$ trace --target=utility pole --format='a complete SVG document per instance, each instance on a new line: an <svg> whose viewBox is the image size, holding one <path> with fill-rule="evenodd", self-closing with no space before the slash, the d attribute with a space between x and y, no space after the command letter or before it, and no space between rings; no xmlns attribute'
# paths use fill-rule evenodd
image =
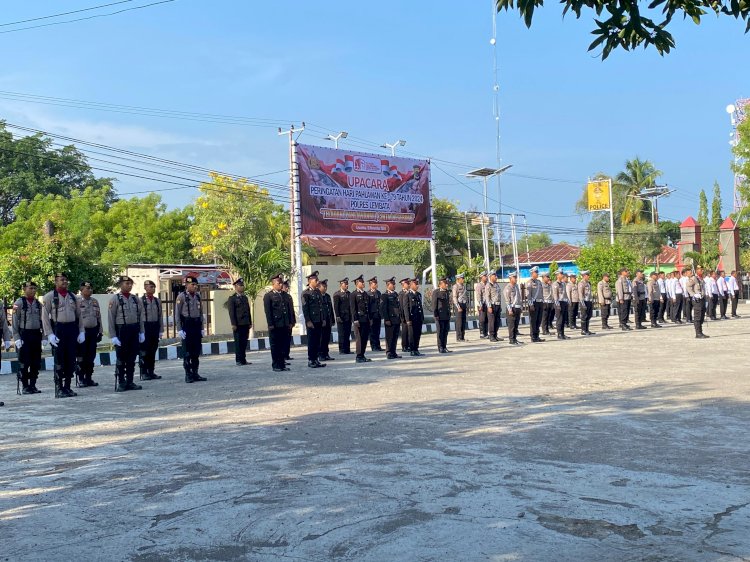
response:
<svg viewBox="0 0 750 562"><path fill-rule="evenodd" d="M676 190L670 188L666 185L663 186L655 185L653 187L642 190L639 195L631 195L631 197L651 202L651 212L652 224L654 227L658 236L658 199L662 197L667 196ZM659 271L659 256L657 253L655 266L657 274Z"/></svg>
<svg viewBox="0 0 750 562"><path fill-rule="evenodd" d="M490 268L490 258L488 244L488 239L487 224L488 220L487 213L487 183L489 178L503 173L512 167L512 164L499 168L481 168L468 172L465 176L472 178L481 178L483 182L483 207L482 226L483 250L485 266L485 270L489 272Z"/></svg>

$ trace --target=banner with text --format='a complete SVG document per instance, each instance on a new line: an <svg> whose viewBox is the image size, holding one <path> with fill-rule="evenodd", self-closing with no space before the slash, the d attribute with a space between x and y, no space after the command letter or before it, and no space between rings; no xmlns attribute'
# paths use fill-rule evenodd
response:
<svg viewBox="0 0 750 562"><path fill-rule="evenodd" d="M296 148L300 179L300 201L302 220L302 234L315 236L430 239L432 235L430 200L430 178L428 161L397 157L376 155L331 148L297 144Z"/></svg>
<svg viewBox="0 0 750 562"><path fill-rule="evenodd" d="M594 180L588 182L587 187L588 212L596 211L609 210L610 208L610 187L609 180Z"/></svg>

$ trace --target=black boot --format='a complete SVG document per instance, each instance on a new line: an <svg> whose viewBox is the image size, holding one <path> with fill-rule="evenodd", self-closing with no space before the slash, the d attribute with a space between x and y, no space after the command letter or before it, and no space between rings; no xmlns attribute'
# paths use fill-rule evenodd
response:
<svg viewBox="0 0 750 562"><path fill-rule="evenodd" d="M73 397L78 396L76 392L72 391L71 386L71 379L65 379L64 383L63 384L62 393L63 391L65 397Z"/></svg>
<svg viewBox="0 0 750 562"><path fill-rule="evenodd" d="M117 385L115 391L118 392L124 392L128 390L130 390L129 389L124 377L118 374L117 379Z"/></svg>
<svg viewBox="0 0 750 562"><path fill-rule="evenodd" d="M21 379L22 389L21 394L27 395L28 394L34 394L34 392L32 388L31 383L28 379L23 378Z"/></svg>
<svg viewBox="0 0 750 562"><path fill-rule="evenodd" d="M92 377L92 374L86 374L85 379L86 385L90 387L94 387L99 386L99 383L94 381Z"/></svg>
<svg viewBox="0 0 750 562"><path fill-rule="evenodd" d="M192 376L193 382L200 382L207 381L207 378L203 377L198 374L197 369L193 369L192 372Z"/></svg>
<svg viewBox="0 0 750 562"><path fill-rule="evenodd" d="M126 377L126 382L127 390L141 390L142 386L134 383L133 381L134 377L134 374L128 374Z"/></svg>

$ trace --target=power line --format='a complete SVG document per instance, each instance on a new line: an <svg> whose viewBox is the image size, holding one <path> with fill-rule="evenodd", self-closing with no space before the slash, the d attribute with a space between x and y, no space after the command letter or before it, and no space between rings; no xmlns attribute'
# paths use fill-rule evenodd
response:
<svg viewBox="0 0 750 562"><path fill-rule="evenodd" d="M0 27L10 26L25 23L53 18L68 15L89 11L112 6L115 5L131 2L135 0L121 0L119 1L87 8L45 16L12 22L0 24Z"/></svg>

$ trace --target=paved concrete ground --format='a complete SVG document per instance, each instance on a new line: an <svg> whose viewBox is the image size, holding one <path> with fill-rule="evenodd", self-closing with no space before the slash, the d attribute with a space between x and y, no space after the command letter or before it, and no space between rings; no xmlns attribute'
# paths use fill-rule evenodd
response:
<svg viewBox="0 0 750 562"><path fill-rule="evenodd" d="M162 381L144 382L144 391L113 394L110 373L98 375L102 387L81 390L79 399L54 400L48 376L41 395L16 397L13 377L0 377L2 443L0 461L0 560L128 560L147 562L166 560L346 560L387 561L560 560L721 561L750 560L750 370L750 307L743 307L746 318L706 324L710 340L694 340L692 327L668 326L661 330L600 335L512 348L479 340L476 331L448 357L435 353L435 335L425 337L427 357L387 361L381 355L364 367L341 357L322 370L308 370L298 349L291 373L271 373L268 353L252 353L253 367L237 368L229 356L206 358L201 366L208 383L184 385L178 361L159 363Z"/></svg>

